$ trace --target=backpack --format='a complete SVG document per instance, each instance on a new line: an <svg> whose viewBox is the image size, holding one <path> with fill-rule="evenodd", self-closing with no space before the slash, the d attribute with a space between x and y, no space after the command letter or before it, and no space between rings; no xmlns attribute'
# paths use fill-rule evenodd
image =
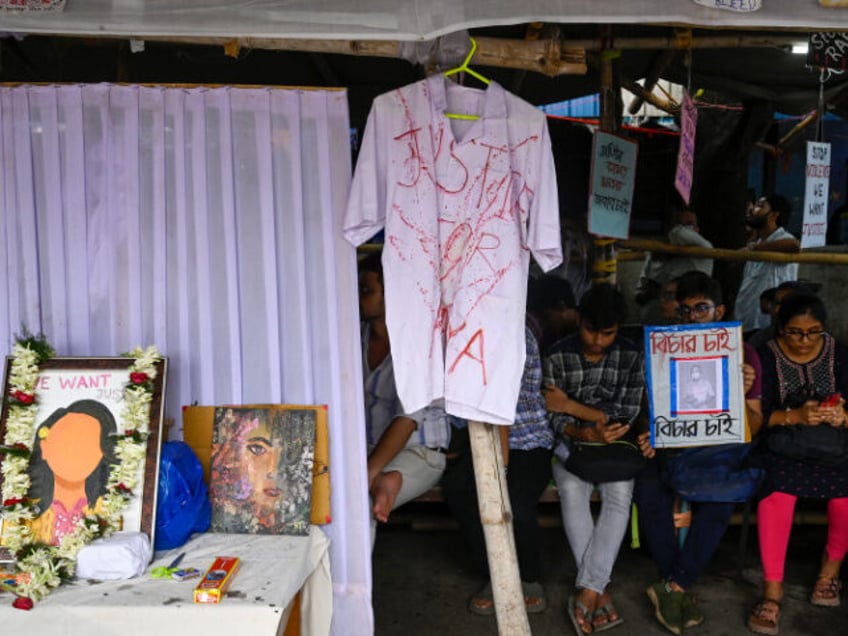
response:
<svg viewBox="0 0 848 636"><path fill-rule="evenodd" d="M750 443L733 443L666 451L661 454L662 462L661 466L665 482L685 500L693 502L745 502L756 494L765 476L764 468L748 466L746 462L752 446Z"/></svg>

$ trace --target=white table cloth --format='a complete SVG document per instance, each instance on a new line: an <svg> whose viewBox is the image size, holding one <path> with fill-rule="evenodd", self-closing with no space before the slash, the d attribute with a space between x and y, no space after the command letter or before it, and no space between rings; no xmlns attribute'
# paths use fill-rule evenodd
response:
<svg viewBox="0 0 848 636"><path fill-rule="evenodd" d="M143 577L128 580L101 582L79 581L64 585L27 611L12 608L12 595L0 593L0 622L4 634L37 634L41 636L143 636L164 634L245 635L276 635L284 632L296 593L301 590L301 635L318 636L329 634L332 611L332 589L328 553L329 541L317 526L312 526L307 537L257 535L205 534L197 536L182 547L163 553L152 563ZM241 568L220 604L194 604L193 591L199 579L182 582L150 578L149 571L158 566L167 566L181 551L186 553L180 567L195 567L205 573L217 556L237 556L242 560Z"/></svg>

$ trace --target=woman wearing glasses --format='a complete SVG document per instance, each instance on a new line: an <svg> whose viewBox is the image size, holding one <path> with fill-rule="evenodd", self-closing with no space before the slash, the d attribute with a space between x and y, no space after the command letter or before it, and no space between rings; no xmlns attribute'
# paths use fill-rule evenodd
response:
<svg viewBox="0 0 848 636"><path fill-rule="evenodd" d="M848 395L848 349L825 332L826 310L819 297L804 293L793 293L782 301L776 323L778 335L759 349L763 374L762 408L764 420L770 430L785 426L826 426L845 429L846 424L845 402L840 395ZM839 572L842 561L848 551L848 464L821 463L821 458L794 459L778 451L769 441L767 454L767 496L760 501L757 513L760 550L764 574L763 596L750 615L747 626L755 633L777 634L782 599L785 557L792 525L795 501L800 497L828 500L828 536L818 576L810 597L812 605L837 606L840 602Z"/></svg>

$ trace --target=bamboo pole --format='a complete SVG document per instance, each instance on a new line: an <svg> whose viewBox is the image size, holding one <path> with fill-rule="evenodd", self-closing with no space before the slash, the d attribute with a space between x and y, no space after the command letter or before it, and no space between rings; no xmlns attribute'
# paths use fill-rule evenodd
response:
<svg viewBox="0 0 848 636"><path fill-rule="evenodd" d="M506 38L476 37L478 47L472 62L476 65L534 71L553 77L564 75L584 75L587 71L585 50L564 45L560 39L522 40ZM224 47L228 55L237 56L239 49L250 49L305 52L393 58L399 58L401 42L397 40L349 40L239 37L145 35L140 34L119 38L155 42L161 42ZM114 35L91 34L84 37L116 39Z"/></svg>
<svg viewBox="0 0 848 636"><path fill-rule="evenodd" d="M646 94L651 95L654 87L662 74L674 58L675 52L669 48L660 53L653 63L644 81L644 85L643 89ZM631 104L628 112L632 115L637 113L641 107L645 97L636 93L636 98Z"/></svg>
<svg viewBox="0 0 848 636"><path fill-rule="evenodd" d="M514 541L512 514L507 485L500 436L495 426L477 421L469 421L469 435L478 497L479 511L485 539L499 635L504 636L529 636L531 632L525 606Z"/></svg>
<svg viewBox="0 0 848 636"><path fill-rule="evenodd" d="M613 50L605 47L599 54L600 112L600 118L599 129L605 132L614 132L618 129L616 96L614 91ZM615 284L617 275L617 265L614 240L595 237L593 241L593 260L592 277L593 283L606 283ZM612 29L608 24L601 26L602 39L609 44L612 37Z"/></svg>
<svg viewBox="0 0 848 636"><path fill-rule="evenodd" d="M815 252L807 251L794 253L763 251L757 251L746 249L735 249L688 247L674 245L657 240L640 239L617 240L618 245L623 248L681 255L688 255L693 257L735 261L750 261L810 263L829 264L848 264L848 253Z"/></svg>

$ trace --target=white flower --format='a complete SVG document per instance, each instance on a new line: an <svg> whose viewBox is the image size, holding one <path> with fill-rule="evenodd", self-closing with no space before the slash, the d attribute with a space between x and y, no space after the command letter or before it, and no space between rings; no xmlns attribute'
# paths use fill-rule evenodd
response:
<svg viewBox="0 0 848 636"><path fill-rule="evenodd" d="M73 531L64 535L59 545L35 550L16 564L19 570L29 575L18 584L18 593L38 601L61 583L62 577L73 575L79 550L96 537L109 534L121 528L121 515L131 498L129 493L109 492L102 498L102 515L89 515L78 522ZM110 470L107 488L112 489L121 483L131 490L135 488L141 475L146 446L144 442L137 443L131 437L123 437L116 443L116 456L119 461ZM37 405L13 404L9 406L3 443L7 445L23 444L29 449L35 436ZM143 387L129 385L125 390L120 430L148 431L152 394ZM19 344L14 347L9 379L12 390L34 395L39 373L37 353ZM34 538L30 527L23 523L36 517L33 508L17 506L3 512L5 545L14 552L33 544ZM30 487L30 479L27 473L30 458L8 455L0 466L3 475L2 500L25 497ZM129 372L142 372L152 379L156 376L156 364L163 358L154 345L145 349L138 347L126 355L136 358Z"/></svg>

